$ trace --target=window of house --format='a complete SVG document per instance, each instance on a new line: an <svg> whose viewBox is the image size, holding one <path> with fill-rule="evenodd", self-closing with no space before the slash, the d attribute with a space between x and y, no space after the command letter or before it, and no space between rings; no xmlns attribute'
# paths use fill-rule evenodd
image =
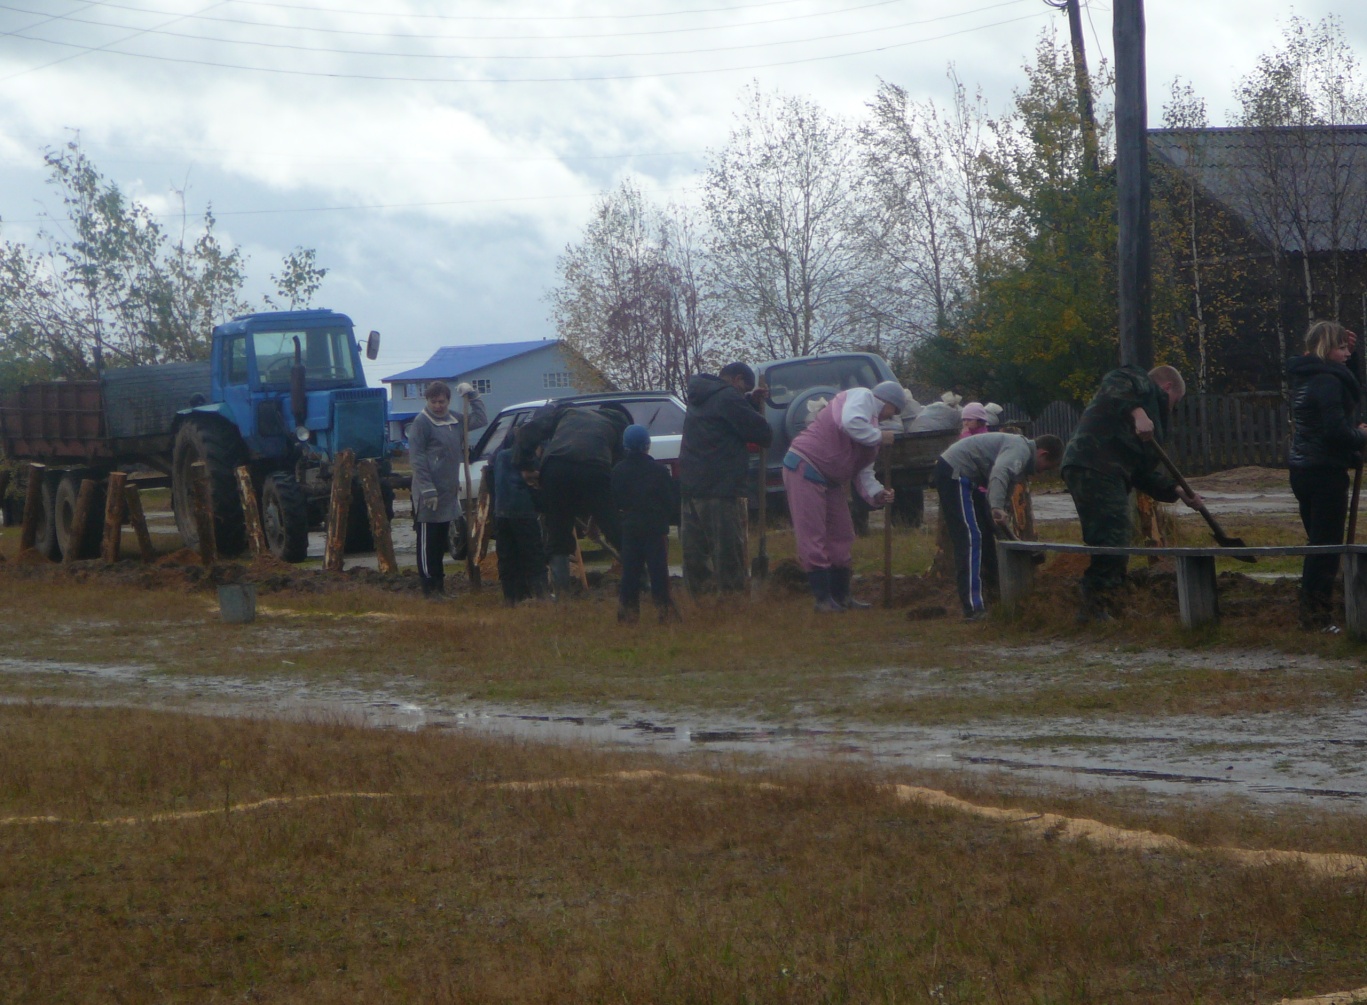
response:
<svg viewBox="0 0 1367 1005"><path fill-rule="evenodd" d="M571 387L570 380L570 373L561 371L563 372L547 372L543 374L543 386L548 389L561 388L567 388Z"/></svg>
<svg viewBox="0 0 1367 1005"><path fill-rule="evenodd" d="M482 395L491 393L492 387L492 380L485 378L478 378L470 381L475 390Z"/></svg>

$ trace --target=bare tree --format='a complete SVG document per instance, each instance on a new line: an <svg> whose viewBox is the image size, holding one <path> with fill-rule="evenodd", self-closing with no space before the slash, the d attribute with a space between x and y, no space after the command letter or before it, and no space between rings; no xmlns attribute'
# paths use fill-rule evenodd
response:
<svg viewBox="0 0 1367 1005"><path fill-rule="evenodd" d="M569 245L557 263L561 282L547 294L554 322L562 338L614 384L635 389L656 388L681 392L689 377L712 363L721 340L712 310L699 288L695 225L683 210L662 211L651 204L630 178L602 197L580 243Z"/></svg>
<svg viewBox="0 0 1367 1005"><path fill-rule="evenodd" d="M208 353L213 326L250 306L242 296L247 261L241 251L220 243L211 211L193 228L183 210L179 237L173 244L150 210L105 179L75 141L45 154L50 181L60 196L64 213L47 218L34 248L13 241L0 245L0 383L46 376L91 377L108 364L121 366L202 358ZM315 265L312 250L298 249L286 258L286 283L296 283L296 290L304 293L308 278L321 279L324 271Z"/></svg>
<svg viewBox="0 0 1367 1005"><path fill-rule="evenodd" d="M858 154L847 126L811 102L795 96L770 96L753 84L744 91L734 127L724 148L711 153L704 189L704 203L711 227L708 278L730 323L751 348L772 356L805 355L823 349L852 344L868 329L868 316L861 303L868 277L855 220Z"/></svg>
<svg viewBox="0 0 1367 1005"><path fill-rule="evenodd" d="M1237 86L1237 124L1252 129L1252 153L1243 176L1248 211L1271 241L1283 265L1299 266L1305 317L1340 317L1343 309L1345 252L1362 248L1367 235L1367 161L1356 138L1338 127L1367 122L1367 92L1359 78L1359 64L1337 18L1330 15L1314 26L1294 15L1286 28L1282 47L1261 55L1254 70ZM1286 352L1285 324L1278 326L1281 354ZM1326 267L1316 270L1316 259L1324 261Z"/></svg>
<svg viewBox="0 0 1367 1005"><path fill-rule="evenodd" d="M944 113L932 102L912 103L903 88L882 81L858 134L863 163L860 222L865 251L873 268L866 301L880 328L903 338L907 349L928 337L944 334L951 326L953 315L976 293L1001 226L987 191L987 118L980 96L972 102L951 69L949 76L954 86L954 102Z"/></svg>

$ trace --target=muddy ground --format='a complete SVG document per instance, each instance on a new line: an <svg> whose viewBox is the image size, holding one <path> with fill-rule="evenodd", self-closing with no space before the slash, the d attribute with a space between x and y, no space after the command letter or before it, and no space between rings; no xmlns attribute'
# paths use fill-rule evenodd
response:
<svg viewBox="0 0 1367 1005"><path fill-rule="evenodd" d="M329 682L291 674L288 644L278 653L278 673L189 675L154 660L125 663L65 659L57 661L0 655L0 700L45 700L177 709L220 715L280 716L365 722L380 728L465 730L528 739L650 748L688 759L752 757L814 758L903 768L958 769L998 774L1016 786L1047 784L1109 789L1136 788L1155 794L1201 798L1232 796L1367 808L1367 694L1333 695L1309 710L1137 716L1110 715L1101 700L1096 714L974 717L928 726L862 722L795 712L779 721L760 721L740 713L647 707L629 702L563 701L553 707L494 703L444 691L428 682L340 665ZM1282 652L1276 646L1156 648L1047 631L1037 640L983 644L968 630L939 667L905 665L891 652L886 662L849 668L861 693L905 702L930 697L1017 694L1024 705L1032 694L1093 666L1136 675L1157 667L1196 673L1225 672L1302 680L1313 690L1317 674L1341 673L1359 665L1359 650L1333 657ZM415 594L416 576L386 577L352 560L341 577L269 560L202 568L191 552L168 555L154 565L79 563L66 569L11 560L0 581L7 590L60 577L108 584L112 587L203 592L208 610L217 584L255 582L266 607L272 598L367 589ZM1222 609L1227 622L1294 629L1295 582L1263 582L1226 572L1222 577ZM1197 490L1252 512L1294 513L1294 502L1267 473L1256 470L1201 479ZM893 581L898 612L854 616L910 618L907 635L914 640L916 618L941 618L957 606L950 583L904 574ZM1170 569L1159 566L1141 571L1128 600L1133 617L1173 617L1175 589ZM1076 567L1055 560L1042 576L1037 605L1069 605ZM800 595L805 585L791 561L774 569L772 589ZM1036 499L1044 538L1056 495ZM864 577L860 590L872 600L882 593L878 577ZM290 635L267 615L260 630ZM359 620L336 631L364 632ZM594 576L596 593L613 585Z"/></svg>

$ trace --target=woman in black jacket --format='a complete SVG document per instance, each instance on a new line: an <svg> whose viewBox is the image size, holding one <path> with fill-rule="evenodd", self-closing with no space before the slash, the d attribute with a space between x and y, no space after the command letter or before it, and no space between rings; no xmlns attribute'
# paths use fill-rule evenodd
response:
<svg viewBox="0 0 1367 1005"><path fill-rule="evenodd" d="M1344 363L1352 352L1356 336L1334 321L1313 322L1306 334L1306 354L1289 359L1287 370L1292 392L1294 431L1289 461L1291 486L1311 545L1343 543L1350 469L1357 466L1367 442L1367 425L1355 421L1361 397L1360 384ZM1301 627L1337 632L1332 617L1331 593L1339 564L1339 555L1305 556L1300 595Z"/></svg>

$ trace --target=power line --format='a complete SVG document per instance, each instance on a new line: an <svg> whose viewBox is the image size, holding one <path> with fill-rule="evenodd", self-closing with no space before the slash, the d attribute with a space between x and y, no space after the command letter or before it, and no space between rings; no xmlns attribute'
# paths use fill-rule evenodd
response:
<svg viewBox="0 0 1367 1005"><path fill-rule="evenodd" d="M1031 14L933 36L840 53L732 67L687 69L644 73L603 74L582 76L476 78L453 78L350 73L256 66L115 50L107 46L89 47L46 39L27 39L82 50L78 55L97 52L143 60L298 77L379 82L447 84L574 83L587 83L745 72L841 59L900 49L1046 16L1041 10ZM0 83L55 64L49 63L0 78Z"/></svg>
<svg viewBox="0 0 1367 1005"><path fill-rule="evenodd" d="M714 13L725 13L777 6L787 6L809 0L764 0L764 2L732 6L688 9L676 11L602 14L596 15L467 15L433 14L406 12L401 17L447 21L500 22L507 21L553 21L620 20L667 17ZM258 0L234 0L238 6L286 10L300 10L312 13L321 13L393 18L395 14L394 10L370 11L339 8L325 8L307 5L262 2ZM124 5L96 0L96 5L133 10L148 10ZM898 0L884 0L884 2L898 2ZM151 11L155 13L169 13L164 11Z"/></svg>
<svg viewBox="0 0 1367 1005"><path fill-rule="evenodd" d="M250 40L219 38L195 34L149 29L145 33L180 39L312 53L383 58L497 61L524 60L588 60L708 54L786 45L795 45L890 31L937 22L1006 6L1016 5L1033 0L1005 0L997 3L967 11L870 28L797 39L778 40L698 49L582 54L480 55L433 53L428 52L412 53L379 52L371 50L342 49ZM126 26L72 17L64 17L69 22L96 26L122 28ZM1 3L0 9L23 13L37 13Z"/></svg>
<svg viewBox="0 0 1367 1005"><path fill-rule="evenodd" d="M0 78L0 83L65 62L78 58L91 52L105 51L118 52L107 47L126 42L157 29L161 28L196 15L179 15L158 25L153 29L134 30L132 34L97 47L80 47L85 51L75 53L36 67L32 67ZM198 15L223 5L230 0L216 0L200 10ZM30 38L15 32L4 32L0 34L22 38ZM48 22L56 18L48 17ZM26 31L37 25L22 30Z"/></svg>
<svg viewBox="0 0 1367 1005"><path fill-rule="evenodd" d="M728 24L618 32L603 32L568 34L558 31L553 34L485 35L455 35L426 32L378 32L339 28L291 24L281 24L237 18L210 16L202 14L184 15L185 19L266 29L379 38L414 38L428 40L486 40L491 41L572 40L627 37L728 30L840 15L866 9L903 3L907 0L868 0L863 3L837 9L761 20L753 20ZM91 0L91 6L149 14L165 13L155 9ZM436 15L403 15L407 17L440 16ZM552 16L547 21L558 20Z"/></svg>

